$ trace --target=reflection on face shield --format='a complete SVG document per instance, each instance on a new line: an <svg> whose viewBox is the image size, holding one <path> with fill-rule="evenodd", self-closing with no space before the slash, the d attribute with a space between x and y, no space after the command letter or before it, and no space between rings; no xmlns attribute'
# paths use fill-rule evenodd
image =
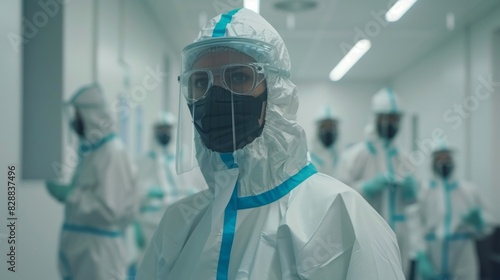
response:
<svg viewBox="0 0 500 280"><path fill-rule="evenodd" d="M377 130L377 134L382 138L386 140L391 141L397 134L399 130L400 118L400 116L396 114L380 114L382 115L378 115L377 120L376 126Z"/></svg>
<svg viewBox="0 0 500 280"><path fill-rule="evenodd" d="M188 105L193 117L195 127L206 147L214 151L225 153L240 149L250 143L256 138L261 135L264 125L264 121L267 96L267 91L265 91L257 97L241 95L236 95L225 89L218 86L214 86L209 89L205 98Z"/></svg>

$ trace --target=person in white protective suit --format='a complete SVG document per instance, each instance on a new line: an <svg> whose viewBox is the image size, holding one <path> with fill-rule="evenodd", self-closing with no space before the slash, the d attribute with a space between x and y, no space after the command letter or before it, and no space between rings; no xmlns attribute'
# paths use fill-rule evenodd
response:
<svg viewBox="0 0 500 280"><path fill-rule="evenodd" d="M338 134L338 123L339 121L337 117L333 115L331 107L325 107L320 117L316 119L316 125L317 133L313 140L310 153L311 161L316 167L319 172L329 175L334 177L339 159L339 154L337 146Z"/></svg>
<svg viewBox="0 0 500 280"><path fill-rule="evenodd" d="M76 115L72 123L73 128L80 138L79 161L70 184L66 185L53 181L47 181L46 185L50 194L65 204L64 222L60 239L59 269L63 279L84 280L92 279L99 280L120 279L126 276L127 269L126 246L122 231L133 221L138 210L139 200L135 168L122 143L115 133L115 124L112 118L111 111L100 88L94 84L78 91L73 98L69 101L69 105L74 107Z"/></svg>
<svg viewBox="0 0 500 280"><path fill-rule="evenodd" d="M170 144L173 138L173 131L176 121L174 115L169 112L162 112L159 120L155 123L152 148L146 155L139 158L137 162L139 172L138 181L141 188L141 204L138 219L134 224L135 234L135 244L139 250L137 260L140 260L150 241L160 221L167 206L178 200L195 193L198 190L185 180L180 180L175 169L175 156Z"/></svg>
<svg viewBox="0 0 500 280"><path fill-rule="evenodd" d="M432 155L432 165L433 177L421 191L419 195L419 211L422 227L420 240L425 242L420 244L421 250L418 255L417 269L420 279L429 280L461 279L474 280L480 280L478 258L475 243L475 239L483 237L492 231L492 218L489 214L481 197L479 189L471 183L458 179L455 174L454 150L444 142L437 145Z"/></svg>
<svg viewBox="0 0 500 280"><path fill-rule="evenodd" d="M203 28L195 41L182 51L181 94L179 127L187 130L182 134L190 138L196 149L196 159L210 189L178 201L168 208L150 244L139 269L137 280L157 279L305 279L404 279L395 236L385 222L358 193L331 177L317 173L315 167L307 161L307 145L304 130L295 122L298 100L295 85L289 80L290 60L284 42L273 27L259 15L248 9L237 9L215 17ZM178 171L190 170L192 161L177 162Z"/></svg>
<svg viewBox="0 0 500 280"><path fill-rule="evenodd" d="M389 224L396 234L401 254L402 263L405 274L409 277L411 260L416 252L408 227L412 223L417 223L408 206L415 204L418 188L418 183L414 176L409 172L406 164L407 158L397 147L394 140L398 132L402 115L399 98L390 88L383 88L372 97L372 109L375 116L374 128L370 124L366 140L355 145L344 152L337 173L337 178L358 191Z"/></svg>

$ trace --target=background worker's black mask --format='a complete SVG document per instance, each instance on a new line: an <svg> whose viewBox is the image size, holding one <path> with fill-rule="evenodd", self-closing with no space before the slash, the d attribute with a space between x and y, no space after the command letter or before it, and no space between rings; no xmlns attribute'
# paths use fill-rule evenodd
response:
<svg viewBox="0 0 500 280"><path fill-rule="evenodd" d="M224 153L240 149L254 141L254 139L261 135L264 125L264 121L267 97L267 90L257 97L233 94L230 91L218 86L213 86L208 91L205 98L188 105L193 117L194 125L206 147L214 151ZM234 140L233 137L233 124L234 126ZM232 106L234 109L234 116L232 112Z"/></svg>
<svg viewBox="0 0 500 280"><path fill-rule="evenodd" d="M434 172L442 178L446 179L450 177L454 170L454 163L451 161L448 161L444 162L438 162L434 163L433 170L434 168Z"/></svg>
<svg viewBox="0 0 500 280"><path fill-rule="evenodd" d="M324 146L327 148L331 147L335 142L337 137L337 133L335 131L329 130L321 130L319 133L319 138Z"/></svg>
<svg viewBox="0 0 500 280"><path fill-rule="evenodd" d="M156 133L156 139L159 144L164 147L167 146L171 139L171 135L168 133Z"/></svg>
<svg viewBox="0 0 500 280"><path fill-rule="evenodd" d="M399 124L391 122L385 123L381 122L377 122L377 132L380 137L386 140L391 140L397 135L399 128Z"/></svg>

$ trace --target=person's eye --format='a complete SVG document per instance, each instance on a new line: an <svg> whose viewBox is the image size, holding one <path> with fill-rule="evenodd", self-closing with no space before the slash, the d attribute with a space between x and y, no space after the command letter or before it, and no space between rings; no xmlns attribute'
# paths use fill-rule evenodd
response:
<svg viewBox="0 0 500 280"><path fill-rule="evenodd" d="M231 74L231 82L235 84L239 84L248 82L250 80L250 76L247 74L243 72L237 72Z"/></svg>
<svg viewBox="0 0 500 280"><path fill-rule="evenodd" d="M197 88L202 89L206 88L208 84L208 79L206 78L196 78L194 82L194 86Z"/></svg>

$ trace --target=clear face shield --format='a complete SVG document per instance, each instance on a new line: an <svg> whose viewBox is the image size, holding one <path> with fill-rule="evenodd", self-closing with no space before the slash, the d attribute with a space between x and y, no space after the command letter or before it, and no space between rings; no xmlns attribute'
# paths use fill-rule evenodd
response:
<svg viewBox="0 0 500 280"><path fill-rule="evenodd" d="M338 137L338 121L335 119L324 119L317 122L317 129L318 137L323 145L324 145L324 147L328 148L335 144L336 141Z"/></svg>
<svg viewBox="0 0 500 280"><path fill-rule="evenodd" d="M180 88L178 138L177 145L177 170L179 174L188 171L197 166L196 149L206 149L219 153L231 153L246 146L260 136L264 127L267 98L267 87L266 80L269 75L281 75L282 71L269 64L271 57L276 57L277 50L271 45L249 39L233 38L216 38L195 43L182 50L182 71L179 77Z"/></svg>
<svg viewBox="0 0 500 280"><path fill-rule="evenodd" d="M377 134L383 139L388 141L392 141L398 133L400 129L400 125L402 116L400 113L385 113L383 114L378 114L376 120L376 124Z"/></svg>
<svg viewBox="0 0 500 280"><path fill-rule="evenodd" d="M443 178L447 179L448 178L452 175L455 168L455 165L453 157L453 152L448 149L445 149L434 152L432 156L432 168L434 173L440 177Z"/></svg>
<svg viewBox="0 0 500 280"><path fill-rule="evenodd" d="M166 148L171 141L172 135L172 126L169 124L156 124L154 127L154 136L156 141L161 147Z"/></svg>

